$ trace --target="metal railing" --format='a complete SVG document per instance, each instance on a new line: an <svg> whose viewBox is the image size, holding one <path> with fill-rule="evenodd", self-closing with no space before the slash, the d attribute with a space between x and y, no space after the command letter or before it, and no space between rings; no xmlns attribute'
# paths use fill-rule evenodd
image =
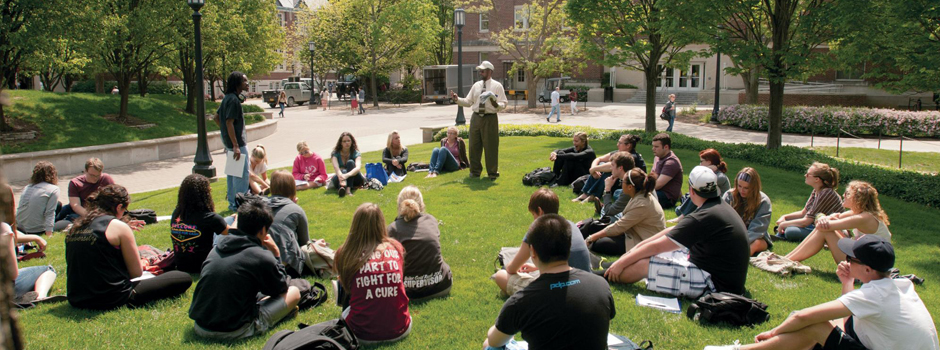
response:
<svg viewBox="0 0 940 350"><path fill-rule="evenodd" d="M785 83L785 91L790 92L840 92L843 88L842 84L825 83L815 82L789 81ZM764 93L769 92L769 81L765 79L759 79L758 92Z"/></svg>

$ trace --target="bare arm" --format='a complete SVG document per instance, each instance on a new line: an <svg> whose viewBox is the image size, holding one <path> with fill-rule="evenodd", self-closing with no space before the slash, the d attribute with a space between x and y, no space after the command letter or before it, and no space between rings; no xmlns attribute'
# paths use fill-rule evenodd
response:
<svg viewBox="0 0 940 350"><path fill-rule="evenodd" d="M227 132L232 145L233 145L234 158L237 162L241 155L239 148L239 146L236 139L234 127L234 119L227 119L226 124Z"/></svg>
<svg viewBox="0 0 940 350"><path fill-rule="evenodd" d="M513 336L508 334L503 333L497 329L495 325L490 327L487 337L487 346L494 347L498 348L504 346L512 340Z"/></svg>
<svg viewBox="0 0 940 350"><path fill-rule="evenodd" d="M671 176L659 174L657 178L655 186L655 190L659 190L667 184L673 177Z"/></svg>
<svg viewBox="0 0 940 350"><path fill-rule="evenodd" d="M847 308L838 300L828 302L791 313L783 323L771 330L760 334L754 339L758 341L763 341L782 334L795 332L810 326L836 319L844 318L852 315L851 311Z"/></svg>
<svg viewBox="0 0 940 350"><path fill-rule="evenodd" d="M69 197L69 204L73 212L79 215L79 216L83 216L86 214L86 210L82 207L81 202L79 197Z"/></svg>
<svg viewBox="0 0 940 350"><path fill-rule="evenodd" d="M115 218L108 226L105 233L107 239L110 244L119 246L130 276L132 278L136 278L142 275L143 269L141 265L140 258L134 235L132 229L125 223Z"/></svg>
<svg viewBox="0 0 940 350"><path fill-rule="evenodd" d="M621 274L625 268L634 264L642 259L648 258L660 253L678 249L680 248L677 244L664 235L663 231L652 238L643 242L649 242L646 244L638 245L623 255L615 262L614 262L605 273L605 277L614 282L618 282Z"/></svg>
<svg viewBox="0 0 940 350"><path fill-rule="evenodd" d="M512 261L506 266L506 270L508 274L516 274L519 270L527 261L530 255L530 249L528 244L522 243L518 252L514 257Z"/></svg>

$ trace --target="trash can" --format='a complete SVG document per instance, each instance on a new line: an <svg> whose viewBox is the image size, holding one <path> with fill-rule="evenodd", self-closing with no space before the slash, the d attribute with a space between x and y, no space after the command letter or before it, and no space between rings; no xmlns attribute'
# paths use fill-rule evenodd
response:
<svg viewBox="0 0 940 350"><path fill-rule="evenodd" d="M613 99L614 88L609 86L604 88L604 102L614 102Z"/></svg>

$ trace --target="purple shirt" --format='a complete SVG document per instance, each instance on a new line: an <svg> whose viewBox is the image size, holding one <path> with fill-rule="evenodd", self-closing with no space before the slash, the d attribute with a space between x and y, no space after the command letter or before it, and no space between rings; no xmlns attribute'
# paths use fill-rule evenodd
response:
<svg viewBox="0 0 940 350"><path fill-rule="evenodd" d="M450 145L445 139L444 143L444 147L453 155L454 159L458 160L458 163L460 159L459 152L459 144L460 143L456 142L452 145Z"/></svg>
<svg viewBox="0 0 940 350"><path fill-rule="evenodd" d="M678 158L671 150L667 157L663 158L656 157L654 161L654 169L651 171L659 175L672 176L671 180L664 185L661 189L666 195L669 200L677 200L681 195L681 191L683 175L683 171L681 163Z"/></svg>

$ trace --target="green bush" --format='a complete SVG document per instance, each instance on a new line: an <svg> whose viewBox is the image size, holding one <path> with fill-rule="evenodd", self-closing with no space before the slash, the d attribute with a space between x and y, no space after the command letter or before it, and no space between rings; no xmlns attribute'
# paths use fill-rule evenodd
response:
<svg viewBox="0 0 940 350"><path fill-rule="evenodd" d="M182 84L169 84L168 82L160 81L151 81L148 85L148 94L170 94L183 95L183 89ZM77 82L73 85L72 92L95 93L95 80L86 80L84 81ZM114 81L104 81L105 93L110 93L111 88L112 88L118 84ZM139 88L138 83L132 81L130 88L130 94L139 94Z"/></svg>
<svg viewBox="0 0 940 350"><path fill-rule="evenodd" d="M242 104L243 109L243 113L249 113L264 112L263 108L259 106L251 104Z"/></svg>
<svg viewBox="0 0 940 350"><path fill-rule="evenodd" d="M701 150L712 148L717 150L725 157L740 159L763 165L772 166L795 172L804 172L812 162L822 162L839 169L843 185L852 180L861 180L869 182L882 194L930 207L940 207L940 191L930 190L940 188L940 175L893 169L838 159L812 150L790 146L784 146L775 150L768 150L763 145L747 144L732 144L714 141L708 141L680 134L670 133L673 147L678 149ZM587 127L539 124L535 125L500 125L500 136L538 136L569 137L577 131L587 132L589 139L617 140L622 134L630 133L640 136L642 143L649 145L656 134L638 130L612 130ZM468 138L468 126L458 126L459 133L462 138ZM446 136L446 130L441 130L435 136L435 140L440 140Z"/></svg>
<svg viewBox="0 0 940 350"><path fill-rule="evenodd" d="M630 84L616 84L616 88L621 89L638 89L638 87L634 85Z"/></svg>
<svg viewBox="0 0 940 350"><path fill-rule="evenodd" d="M873 108L828 106L823 107L789 106L783 109L781 125L783 132L834 135L843 131L858 135L897 135L940 138L940 112L932 111L903 111ZM768 130L769 110L768 106L749 105L733 105L721 109L718 118L721 123L752 130Z"/></svg>

